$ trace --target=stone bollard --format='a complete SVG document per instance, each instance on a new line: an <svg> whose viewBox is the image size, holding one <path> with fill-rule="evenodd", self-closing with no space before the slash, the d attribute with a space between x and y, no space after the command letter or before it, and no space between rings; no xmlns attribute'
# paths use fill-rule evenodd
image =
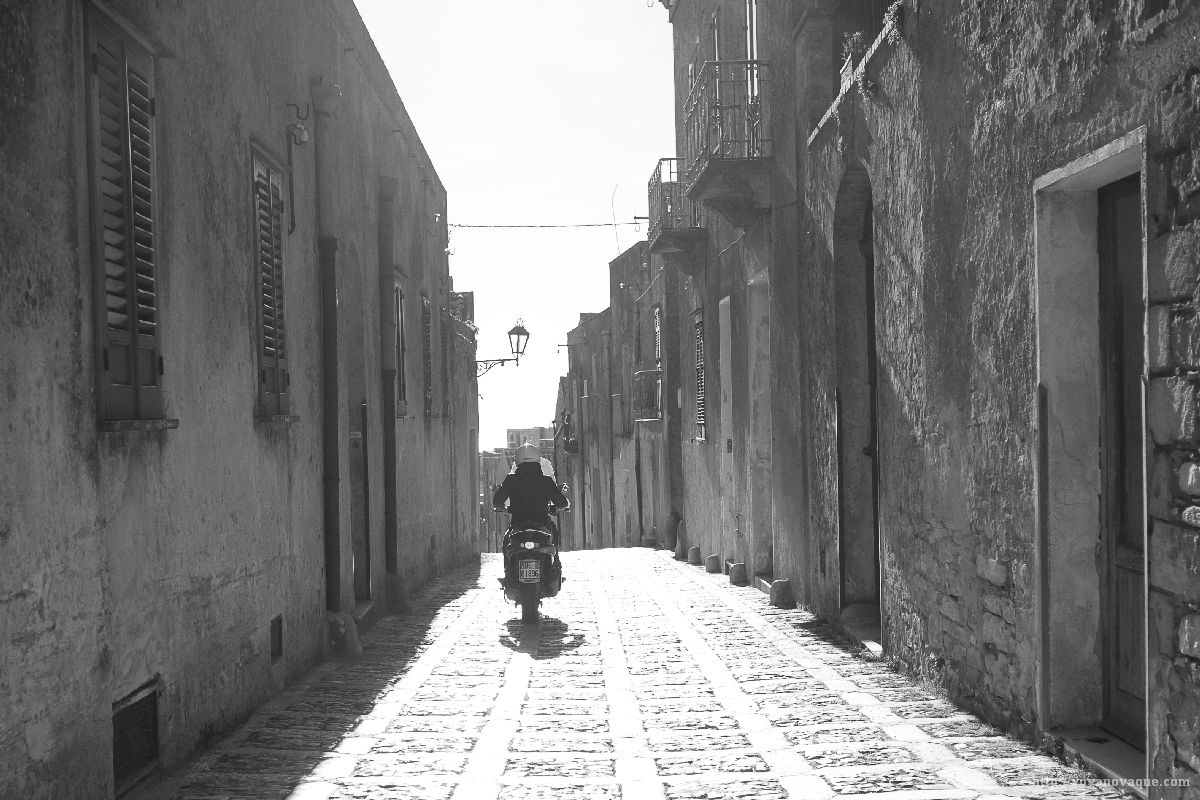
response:
<svg viewBox="0 0 1200 800"><path fill-rule="evenodd" d="M343 657L357 658L362 656L363 650L358 634L357 624L353 616L347 612L327 612L326 616L330 639L334 651Z"/></svg>
<svg viewBox="0 0 1200 800"><path fill-rule="evenodd" d="M781 579L773 580L770 586L769 601L771 606L779 608L794 608L796 604L793 594L790 579Z"/></svg>
<svg viewBox="0 0 1200 800"><path fill-rule="evenodd" d="M729 568L729 581L731 585L740 586L745 586L749 585L747 570L745 563L740 562L736 563L732 563Z"/></svg>
<svg viewBox="0 0 1200 800"><path fill-rule="evenodd" d="M683 521L679 520L678 524L675 529L674 546L674 559L684 561L688 560L688 547L686 543L685 533L686 529Z"/></svg>
<svg viewBox="0 0 1200 800"><path fill-rule="evenodd" d="M701 554L700 546L691 546L688 552L688 563L697 566L702 565L703 561Z"/></svg>
<svg viewBox="0 0 1200 800"><path fill-rule="evenodd" d="M722 571L721 560L719 554L711 554L704 560L706 572L715 574Z"/></svg>
<svg viewBox="0 0 1200 800"><path fill-rule="evenodd" d="M670 512L664 517L663 534L663 543L665 548L673 551L677 550L679 541L682 537L680 535L681 520L674 512Z"/></svg>

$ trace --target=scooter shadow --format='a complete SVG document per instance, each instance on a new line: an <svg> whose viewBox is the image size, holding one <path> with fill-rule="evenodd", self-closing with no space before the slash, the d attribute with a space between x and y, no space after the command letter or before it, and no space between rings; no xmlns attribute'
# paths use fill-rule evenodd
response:
<svg viewBox="0 0 1200 800"><path fill-rule="evenodd" d="M537 623L526 623L516 619L505 622L505 630L497 639L504 646L515 651L528 653L539 659L555 658L576 649L586 642L585 634L571 631L567 623L556 618L543 615Z"/></svg>

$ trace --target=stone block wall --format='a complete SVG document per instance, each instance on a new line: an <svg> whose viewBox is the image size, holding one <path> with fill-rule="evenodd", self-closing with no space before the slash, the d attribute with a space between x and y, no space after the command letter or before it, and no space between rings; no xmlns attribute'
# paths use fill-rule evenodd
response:
<svg viewBox="0 0 1200 800"><path fill-rule="evenodd" d="M1037 545L1034 513L1037 409L1032 185L1037 177L1144 125L1149 129L1146 166L1149 368L1146 394L1150 563L1150 757L1157 776L1186 772L1195 739L1181 712L1194 702L1194 659L1188 652L1194 606L1166 565L1180 563L1196 481L1191 462L1196 446L1196 234L1193 215L1196 54L1187 44L1200 23L1192 3L1176 3L1157 13L1134 1L1115 8L1073 3L1062 20L1042 4L1017 2L950 9L906 2L902 27L869 59L860 82L845 93L810 141L800 169L804 241L799 269L800 345L807 383L797 421L807 453L803 485L806 529L797 545L810 563L798 584L804 599L823 615L837 617L839 496L836 415L836 225L846 175L859 164L869 177L873 203L879 396L879 518L885 648L908 669L943 684L954 698L1011 730L1033 736L1040 729ZM797 42L820 21L820 4L812 3Z"/></svg>

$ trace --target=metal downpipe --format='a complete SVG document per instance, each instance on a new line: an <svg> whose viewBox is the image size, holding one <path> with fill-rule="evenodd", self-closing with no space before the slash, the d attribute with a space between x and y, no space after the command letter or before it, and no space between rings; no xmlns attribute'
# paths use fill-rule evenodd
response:
<svg viewBox="0 0 1200 800"><path fill-rule="evenodd" d="M325 563L326 607L329 611L341 611L340 463L339 454L339 396L337 262L338 238L333 234L332 203L325 197L329 172L329 145L326 140L331 128L331 114L340 99L341 91L338 85L318 83L312 87L312 98L315 112L315 198L321 321L322 439L324 541Z"/></svg>

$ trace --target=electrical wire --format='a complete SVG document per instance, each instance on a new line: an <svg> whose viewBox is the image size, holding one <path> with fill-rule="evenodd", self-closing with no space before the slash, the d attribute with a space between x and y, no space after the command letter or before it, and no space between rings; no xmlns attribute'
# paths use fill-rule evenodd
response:
<svg viewBox="0 0 1200 800"><path fill-rule="evenodd" d="M612 227L616 225L639 225L640 221L626 222L585 223L581 224L500 224L494 225L447 223L450 228L484 229L530 229L565 228Z"/></svg>

